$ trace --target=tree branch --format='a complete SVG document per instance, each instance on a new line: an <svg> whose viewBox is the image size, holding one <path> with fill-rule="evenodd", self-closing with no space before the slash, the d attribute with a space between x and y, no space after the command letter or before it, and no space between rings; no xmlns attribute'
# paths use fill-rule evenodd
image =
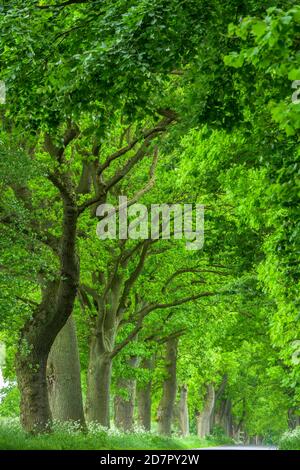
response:
<svg viewBox="0 0 300 470"><path fill-rule="evenodd" d="M167 125L171 122L177 118L174 112L172 116L171 113L168 117L162 120L154 127L145 131L139 136L135 138L126 146L120 149L109 156L102 165L100 165L98 170L98 174L100 174L115 160L119 158L127 153L134 148L137 143L142 139L146 140L150 138L152 139L160 133L165 131Z"/></svg>
<svg viewBox="0 0 300 470"><path fill-rule="evenodd" d="M55 159L61 164L65 150L70 143L78 136L80 132L79 127L75 124L69 123L63 137L63 146L59 147L55 145L51 136L47 133L45 136L44 146L46 151Z"/></svg>
<svg viewBox="0 0 300 470"><path fill-rule="evenodd" d="M166 292L166 290L168 286L173 280L176 277L186 273L208 273L225 276L230 274L230 273L212 270L211 269L193 268L182 268L173 273L167 280L162 290L162 292Z"/></svg>
<svg viewBox="0 0 300 470"><path fill-rule="evenodd" d="M124 340L117 344L112 352L111 351L110 357L113 358L127 345L133 340L142 328L143 326L143 317L137 324L133 330L128 335Z"/></svg>
<svg viewBox="0 0 300 470"><path fill-rule="evenodd" d="M150 242L146 240L143 244L143 246L138 264L134 270L131 274L129 278L125 283L123 292L120 300L119 305L117 312L118 317L121 313L125 305L126 300L128 297L131 289L134 284L140 275L142 271L145 261Z"/></svg>
<svg viewBox="0 0 300 470"><path fill-rule="evenodd" d="M95 0L68 0L66 1L56 5L37 5L37 8L42 9L50 9L63 8L67 6L75 4L79 4L90 3L94 1Z"/></svg>
<svg viewBox="0 0 300 470"><path fill-rule="evenodd" d="M21 297L21 296L16 295L16 299L21 301L22 302L30 305L34 307L40 306L38 305L40 304L30 299Z"/></svg>
<svg viewBox="0 0 300 470"><path fill-rule="evenodd" d="M154 310L159 309L164 309L173 307L181 305L200 298L205 297L214 296L218 294L219 293L211 292L204 292L202 293L196 294L191 296L175 300L175 301L168 303L161 303L151 304L143 308L141 311L147 311L146 315Z"/></svg>

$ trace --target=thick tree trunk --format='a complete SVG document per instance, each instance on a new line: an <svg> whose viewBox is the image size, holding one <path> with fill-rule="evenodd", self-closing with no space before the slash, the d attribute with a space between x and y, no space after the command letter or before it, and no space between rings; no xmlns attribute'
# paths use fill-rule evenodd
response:
<svg viewBox="0 0 300 470"><path fill-rule="evenodd" d="M159 405L158 414L158 429L160 434L170 435L171 433L172 420L176 396L176 370L177 352L178 338L172 338L167 341L166 346L166 377L164 381L163 388L163 394Z"/></svg>
<svg viewBox="0 0 300 470"><path fill-rule="evenodd" d="M225 398L221 400L219 405L218 410L215 414L215 423L219 425L223 428L226 435L232 437L234 433L232 414L231 410L232 406L231 401L229 398ZM237 429L237 432L241 427L243 421L243 417L242 417Z"/></svg>
<svg viewBox="0 0 300 470"><path fill-rule="evenodd" d="M85 428L85 422L83 408L79 355L75 322L71 314L65 325L57 336L53 344L48 358L47 367L47 376L49 401L52 418L58 421L65 422L71 421L79 423L82 428Z"/></svg>
<svg viewBox="0 0 300 470"><path fill-rule="evenodd" d="M219 424L220 412L219 414L220 408L220 400L222 397L226 388L227 383L228 379L227 374L224 374L222 380L222 381L219 387L215 392L215 399L214 406L213 410L211 414L211 420L210 429L214 429L213 428L215 424Z"/></svg>
<svg viewBox="0 0 300 470"><path fill-rule="evenodd" d="M79 194L87 194L90 192L92 177L92 166L91 162L83 161L82 166L82 170L80 180L78 185L76 191Z"/></svg>
<svg viewBox="0 0 300 470"><path fill-rule="evenodd" d="M146 431L151 431L151 416L152 400L151 393L152 383L150 380L145 386L137 391L138 413L138 421L140 426Z"/></svg>
<svg viewBox="0 0 300 470"><path fill-rule="evenodd" d="M213 411L214 407L215 399L215 395L214 386L210 383L207 388L203 410L197 414L197 435L202 438L210 434L211 432L211 415Z"/></svg>
<svg viewBox="0 0 300 470"><path fill-rule="evenodd" d="M224 407L222 417L222 425L224 429L226 435L230 437L233 435L233 426L231 408L232 408L231 401L228 397L224 403Z"/></svg>
<svg viewBox="0 0 300 470"><path fill-rule="evenodd" d="M48 399L46 376L47 353L35 355L31 353L24 358L22 356L18 356L16 360L16 366L19 390L21 391L20 414L21 423L24 429L29 432L35 434L47 431L51 426L51 417ZM33 363L33 368L29 367Z"/></svg>
<svg viewBox="0 0 300 470"><path fill-rule="evenodd" d="M296 415L295 413L296 409L294 408L292 408L288 410L288 423L289 429L294 429L300 425L300 416Z"/></svg>
<svg viewBox="0 0 300 470"><path fill-rule="evenodd" d="M184 385L180 387L180 397L178 405L178 412L179 426L180 432L183 437L187 437L189 434L189 422L188 401L187 402L188 395L188 390L186 385Z"/></svg>
<svg viewBox="0 0 300 470"><path fill-rule="evenodd" d="M94 336L91 341L90 350L90 356L87 377L86 415L87 421L90 422L95 422L109 428L110 426L110 390L111 382L112 362L111 355L103 349L100 341L97 336Z"/></svg>
<svg viewBox="0 0 300 470"><path fill-rule="evenodd" d="M151 415L152 399L151 395L152 389L152 380L150 379L147 383L137 388L138 417L138 421L140 426L144 428L147 432L151 430ZM152 358L143 359L142 366L143 369L152 369L153 365L153 361Z"/></svg>
<svg viewBox="0 0 300 470"><path fill-rule="evenodd" d="M18 384L21 394L20 411L21 423L25 430L31 433L47 431L51 421L51 416L48 397L46 375L47 358L55 338L68 319L72 312L79 280L79 268L75 245L77 217L77 209L66 195L64 202L63 234L60 245L60 276L59 280L47 283L42 292L42 302L36 309L31 318L27 320L21 332L16 359L16 371Z"/></svg>
<svg viewBox="0 0 300 470"><path fill-rule="evenodd" d="M89 364L88 368L87 379L86 414L88 422L95 422L109 428L110 426L110 395L111 381L112 363L116 337L120 319L117 315L119 303L122 278L116 275L114 281L107 296L101 302L99 297L98 304L99 311L94 330L91 335ZM105 306L109 303L109 309Z"/></svg>
<svg viewBox="0 0 300 470"><path fill-rule="evenodd" d="M133 378L122 378L122 377L118 379L117 386L121 393L117 393L114 399L114 423L118 429L125 432L132 431L134 426L134 410L136 394L136 380ZM130 358L127 362L129 367L133 368L137 367L138 363L138 357L135 356ZM124 391L126 396L124 396Z"/></svg>

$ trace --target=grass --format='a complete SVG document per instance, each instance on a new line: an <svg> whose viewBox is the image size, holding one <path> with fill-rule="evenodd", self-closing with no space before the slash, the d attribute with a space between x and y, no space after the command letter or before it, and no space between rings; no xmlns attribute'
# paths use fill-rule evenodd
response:
<svg viewBox="0 0 300 470"><path fill-rule="evenodd" d="M216 441L210 440L201 440L196 436L191 436L185 439L176 436L168 437L163 437L152 433L140 432L129 434L121 433L115 430L105 430L97 426L92 426L87 434L85 434L72 427L65 425L56 425L53 432L46 435L32 436L26 434L21 428L16 420L1 419L0 424L0 449L3 450L132 450L136 449L147 450L175 450L192 449L217 445Z"/></svg>

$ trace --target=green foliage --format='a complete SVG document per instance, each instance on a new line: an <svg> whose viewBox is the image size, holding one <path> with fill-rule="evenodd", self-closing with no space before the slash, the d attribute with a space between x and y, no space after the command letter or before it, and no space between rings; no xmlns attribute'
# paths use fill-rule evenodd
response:
<svg viewBox="0 0 300 470"><path fill-rule="evenodd" d="M179 336L177 377L179 385L187 384L189 409L195 429L195 414L203 409L207 384L218 390L226 377L226 386L216 405L230 401L233 424L251 435L275 439L289 427L288 415L300 405L300 365L292 359L299 339L299 254L300 250L299 191L299 104L292 103L292 81L300 79L300 6L291 1L203 1L157 0L84 2L59 8L56 2L17 1L1 6L0 76L7 86L7 103L1 106L0 148L0 306L1 339L7 346L5 376L15 380L14 355L17 348L26 356L33 346L27 342L17 343L21 328L33 319L46 283L61 279L59 248L62 236L64 195L61 189L67 179L78 208L107 187L111 181L141 150L145 153L105 195L106 202L116 205L119 195L135 196L149 182L150 160L158 154L154 183L138 200L149 207L151 203L200 203L205 205L205 244L199 252L186 252L183 241L163 240L153 243L140 272L136 271L141 259L142 248L134 241L99 240L95 234L97 221L93 205L79 216L76 245L80 266L80 287L73 313L77 324L84 394L89 360L89 343L102 310L110 319L113 315L112 273L116 275L125 294L116 325L116 344L110 344L111 351L126 342L114 359L112 392L116 394L118 378L136 379L141 387L152 379L154 422L165 376L164 347L167 337ZM97 429L84 436L75 430L60 429L48 436L27 439L18 426L1 422L1 448L57 448L62 449L181 448L204 445L194 440L164 439L152 434L120 435ZM17 388L7 389L0 406L0 416L16 416L19 399ZM128 366L128 358L154 359L153 369ZM78 189L84 167L89 167L90 188L82 194ZM140 323L136 313L142 304L163 306L152 311ZM173 112L176 117L166 129L158 129L162 111ZM281 438L282 448L298 445L298 430ZM229 442L217 426L208 442ZM179 300L204 292L211 294L181 305ZM155 139L146 140L144 132L153 127ZM66 138L75 125L74 141ZM125 146L128 151L116 158L115 154ZM64 153L58 157L54 150L62 147Z"/></svg>
<svg viewBox="0 0 300 470"><path fill-rule="evenodd" d="M211 433L207 438L207 441L213 445L217 442L220 445L230 445L234 443L233 439L232 439L225 434L224 429L220 426L214 426Z"/></svg>
<svg viewBox="0 0 300 470"><path fill-rule="evenodd" d="M278 444L280 450L300 450L300 426L295 429L287 432L283 434L283 435L280 439Z"/></svg>
<svg viewBox="0 0 300 470"><path fill-rule="evenodd" d="M148 450L152 449L157 450L176 450L194 448L198 448L212 445L218 442L201 440L195 436L184 439L173 437L168 438L150 433L145 433L123 434L115 430L107 431L98 426L92 426L88 434L83 434L73 425L56 425L53 433L35 437L31 437L25 434L20 428L19 424L15 420L0 419L0 449L11 450L9 449L22 450L86 450L132 450L137 449Z"/></svg>
<svg viewBox="0 0 300 470"><path fill-rule="evenodd" d="M8 385L1 389L0 395L1 399L0 406L0 416L5 418L10 417L17 417L19 413L19 409L20 395L19 389L14 385Z"/></svg>

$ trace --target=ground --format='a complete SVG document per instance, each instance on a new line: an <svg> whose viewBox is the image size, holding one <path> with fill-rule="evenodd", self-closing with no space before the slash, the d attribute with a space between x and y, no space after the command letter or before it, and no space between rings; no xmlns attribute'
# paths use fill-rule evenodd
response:
<svg viewBox="0 0 300 470"><path fill-rule="evenodd" d="M184 439L177 436L168 437L164 437L151 433L140 432L132 434L124 434L114 430L106 431L98 427L91 428L90 432L86 434L67 427L58 428L52 433L35 437L26 435L22 430L16 420L10 420L2 419L0 423L0 450L33 450L37 449L46 450L130 450L138 449L147 450L172 450L193 449L211 446L221 444L213 440L208 440L200 439L196 436L191 436Z"/></svg>

